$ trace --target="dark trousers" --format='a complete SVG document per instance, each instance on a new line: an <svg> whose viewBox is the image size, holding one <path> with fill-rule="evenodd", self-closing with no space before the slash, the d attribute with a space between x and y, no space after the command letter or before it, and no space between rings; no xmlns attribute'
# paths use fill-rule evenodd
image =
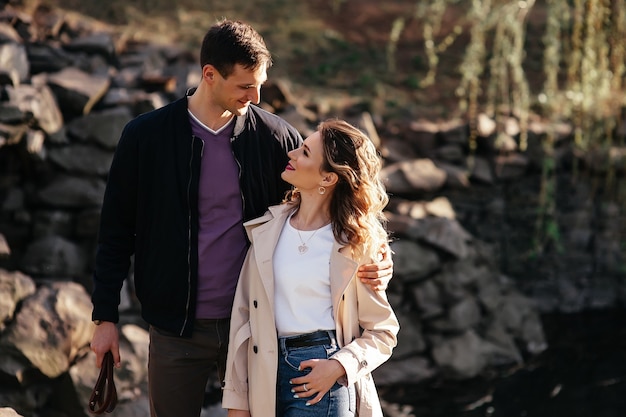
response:
<svg viewBox="0 0 626 417"><path fill-rule="evenodd" d="M151 326L149 331L150 335L148 378L151 417L196 417L200 416L206 388L211 372L217 371L219 381L223 384L227 352L230 319L219 319L217 320L197 320L194 326L193 336L189 338L183 338Z"/></svg>

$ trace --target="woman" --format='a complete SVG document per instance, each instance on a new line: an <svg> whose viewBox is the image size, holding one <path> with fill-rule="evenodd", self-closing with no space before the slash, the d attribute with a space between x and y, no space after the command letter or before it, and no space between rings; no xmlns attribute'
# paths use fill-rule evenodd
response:
<svg viewBox="0 0 626 417"><path fill-rule="evenodd" d="M374 291L354 277L358 265L375 260L380 246L387 243L387 234L382 225L382 211L389 199L378 177L381 164L373 145L363 133L343 120L329 120L320 124L318 130L306 139L301 147L288 153L290 160L281 177L294 186L283 205L271 207L266 215L245 224L252 243L242 269L232 312L228 358L222 406L229 409L229 417L250 416L254 417L347 416L383 416L370 372L389 358L395 345L399 325L384 291Z"/></svg>

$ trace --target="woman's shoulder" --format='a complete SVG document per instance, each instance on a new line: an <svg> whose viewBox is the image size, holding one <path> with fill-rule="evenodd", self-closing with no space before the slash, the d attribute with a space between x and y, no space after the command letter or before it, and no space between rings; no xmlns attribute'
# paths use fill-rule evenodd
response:
<svg viewBox="0 0 626 417"><path fill-rule="evenodd" d="M261 216L258 217L247 221L242 224L247 228L257 226L265 223L273 218L273 216L268 210L266 213Z"/></svg>
<svg viewBox="0 0 626 417"><path fill-rule="evenodd" d="M279 204L281 205L270 206L264 215L248 221L244 222L244 227L248 236L249 240L252 240L252 230L271 221L279 221L287 216L292 209L292 207L287 204Z"/></svg>
<svg viewBox="0 0 626 417"><path fill-rule="evenodd" d="M278 217L287 212L291 209L287 204L281 204L279 205L270 206L266 212L261 216L244 222L244 227L260 225L265 223L277 217Z"/></svg>

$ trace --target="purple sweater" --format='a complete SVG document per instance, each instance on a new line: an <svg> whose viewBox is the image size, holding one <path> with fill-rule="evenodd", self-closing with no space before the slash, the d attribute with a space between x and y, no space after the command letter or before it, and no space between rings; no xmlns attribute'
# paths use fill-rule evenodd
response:
<svg viewBox="0 0 626 417"><path fill-rule="evenodd" d="M239 169L231 150L230 139L234 125L232 121L218 132L211 131L190 115L193 134L204 142L199 183L199 199L198 203L199 213L198 260L198 293L196 313L196 319L214 319L230 317L237 281L246 253L248 244L243 226L243 218L242 199L239 182Z"/></svg>

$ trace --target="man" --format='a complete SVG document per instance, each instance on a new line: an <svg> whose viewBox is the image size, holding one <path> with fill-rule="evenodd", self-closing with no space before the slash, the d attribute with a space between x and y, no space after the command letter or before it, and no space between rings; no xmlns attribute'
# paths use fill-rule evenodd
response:
<svg viewBox="0 0 626 417"><path fill-rule="evenodd" d="M259 104L261 87L267 78L267 70L273 62L261 36L247 24L225 20L211 27L203 40L200 56L202 76L199 86L187 96L161 108L137 117L124 128L113 159L103 203L94 277L92 318L97 325L91 344L99 368L106 351L112 351L116 365L120 364L118 329L120 290L128 272L131 255L135 256L135 290L141 305L143 319L150 325L150 339L148 375L151 416L196 417L200 415L205 389L210 374L215 365L222 382L227 350L229 323L234 293L248 243L242 222L262 215L269 206L280 202L289 186L279 178L288 162L287 152L298 147L302 141L300 134L282 119L251 104ZM374 287L385 287L390 279L392 263L387 257L377 264L362 266L362 275Z"/></svg>

